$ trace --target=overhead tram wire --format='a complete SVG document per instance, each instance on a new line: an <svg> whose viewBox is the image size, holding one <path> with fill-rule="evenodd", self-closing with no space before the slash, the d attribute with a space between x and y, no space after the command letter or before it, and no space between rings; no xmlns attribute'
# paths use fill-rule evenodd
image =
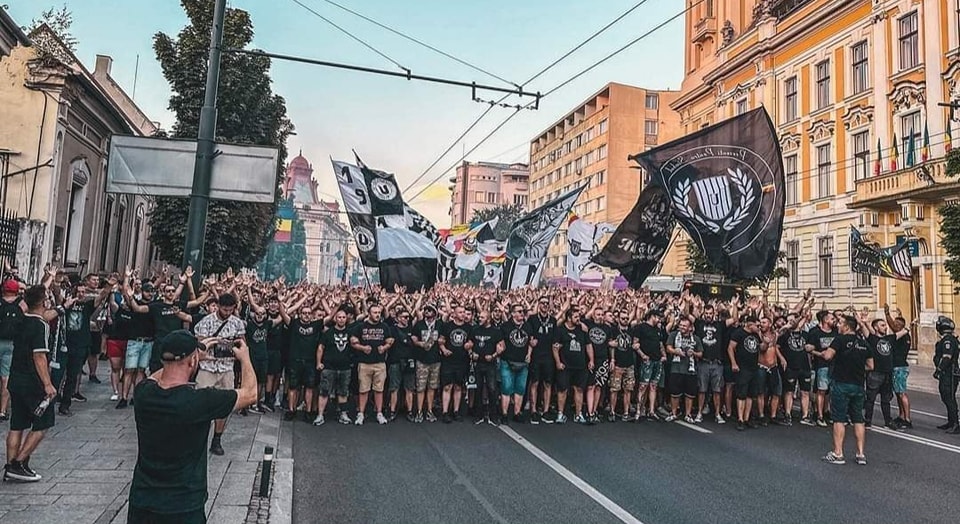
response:
<svg viewBox="0 0 960 524"><path fill-rule="evenodd" d="M384 24L363 14L349 8L331 0L322 0L325 2L371 23L400 37L417 44L454 61L490 77L519 88L517 84L446 52Z"/></svg>
<svg viewBox="0 0 960 524"><path fill-rule="evenodd" d="M395 60L358 37L354 35L328 18L322 15L299 0L291 0L291 1L319 18L354 40L393 64L405 72L410 73L410 70Z"/></svg>
<svg viewBox="0 0 960 524"><path fill-rule="evenodd" d="M640 0L639 2L591 35L535 74L518 87L521 88L538 78L567 58L634 11L650 0ZM413 181L407 185L403 191L409 191L414 185L425 177L429 171L457 145L463 137L483 119L489 111L489 109L468 126L466 131L455 141L426 169ZM511 95L507 94L496 101L490 102L490 107L501 104ZM432 182L428 186L434 183L446 174L448 170L441 174ZM509 121L517 113L513 113L504 122ZM463 159L457 162L458 165Z"/></svg>

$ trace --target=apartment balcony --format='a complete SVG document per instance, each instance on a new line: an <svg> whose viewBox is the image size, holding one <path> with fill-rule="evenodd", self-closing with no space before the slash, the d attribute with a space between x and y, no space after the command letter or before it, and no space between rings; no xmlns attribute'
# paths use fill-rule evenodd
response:
<svg viewBox="0 0 960 524"><path fill-rule="evenodd" d="M715 36L717 32L717 22L716 17L711 16L700 19L694 26L692 36L692 43L702 43L708 39L715 40Z"/></svg>
<svg viewBox="0 0 960 524"><path fill-rule="evenodd" d="M892 172L866 178L856 181L856 194L849 207L855 209L868 209L882 211L900 210L900 202L906 200L936 205L953 198L960 196L960 178L949 178L945 172L946 162L941 158Z"/></svg>

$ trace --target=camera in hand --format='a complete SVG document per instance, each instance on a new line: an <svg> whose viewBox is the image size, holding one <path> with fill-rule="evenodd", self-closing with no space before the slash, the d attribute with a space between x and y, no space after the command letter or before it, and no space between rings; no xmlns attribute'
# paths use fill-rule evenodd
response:
<svg viewBox="0 0 960 524"><path fill-rule="evenodd" d="M240 347L240 343L238 340L230 339L224 339L218 341L216 345L213 348L213 356L216 358L233 358L234 356L233 348Z"/></svg>

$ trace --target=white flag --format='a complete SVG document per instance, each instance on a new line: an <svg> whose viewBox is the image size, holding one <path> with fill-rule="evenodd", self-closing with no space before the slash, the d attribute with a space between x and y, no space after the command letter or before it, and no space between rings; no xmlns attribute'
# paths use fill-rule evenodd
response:
<svg viewBox="0 0 960 524"><path fill-rule="evenodd" d="M578 282L591 257L596 253L598 248L597 244L604 234L614 231L615 227L607 223L595 225L573 214L569 223L567 233L569 252L567 259L567 277Z"/></svg>

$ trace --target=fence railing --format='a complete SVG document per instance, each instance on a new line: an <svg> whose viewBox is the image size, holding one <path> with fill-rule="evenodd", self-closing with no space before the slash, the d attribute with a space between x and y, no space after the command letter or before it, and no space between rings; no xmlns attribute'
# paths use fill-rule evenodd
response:
<svg viewBox="0 0 960 524"><path fill-rule="evenodd" d="M11 266L15 265L15 261L17 250L17 246L19 231L19 222L16 217L16 215L12 210L0 208L0 270L8 264Z"/></svg>

